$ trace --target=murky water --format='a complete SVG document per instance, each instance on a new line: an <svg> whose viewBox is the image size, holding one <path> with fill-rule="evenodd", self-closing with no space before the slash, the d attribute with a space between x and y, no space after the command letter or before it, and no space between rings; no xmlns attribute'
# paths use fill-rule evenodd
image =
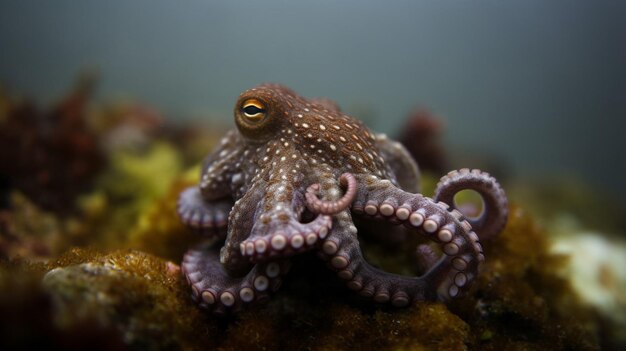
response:
<svg viewBox="0 0 626 351"><path fill-rule="evenodd" d="M376 130L392 134L398 130L407 113L417 106L426 107L446 121L446 139L451 149L462 149L468 154L488 154L517 175L546 173L579 177L617 197L626 197L626 189L619 175L626 171L626 163L616 155L626 148L623 132L626 122L626 7L623 2L603 1L521 2L467 1L429 2L319 1L307 3L274 0L261 2L193 1L184 4L162 1L80 1L3 1L0 5L0 81L16 90L49 102L62 94L80 68L98 67L101 77L100 97L108 100L120 95L136 97L167 112L171 118L210 118L230 120L230 109L239 91L263 81L281 82L308 96L326 96L336 100L347 111L364 119Z"/></svg>

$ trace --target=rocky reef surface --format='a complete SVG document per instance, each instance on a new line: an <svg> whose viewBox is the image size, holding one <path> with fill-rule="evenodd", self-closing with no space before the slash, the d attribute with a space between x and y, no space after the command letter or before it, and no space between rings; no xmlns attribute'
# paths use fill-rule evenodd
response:
<svg viewBox="0 0 626 351"><path fill-rule="evenodd" d="M622 331L626 322L618 316L626 316L625 279L619 274L620 246L607 237L587 229L585 221L563 221L565 210L584 200L550 196L550 216L541 216L546 203L535 185L512 186L509 225L497 239L483 243L487 262L469 294L446 305L439 303L422 303L404 310L370 305L351 292L311 256L297 257L279 293L269 303L233 316L217 317L200 310L190 299L190 289L180 273L179 263L185 250L198 240L180 224L175 212L177 194L186 186L197 181L198 163L224 129L217 125L210 128L171 126L152 109L132 101L95 105L89 101L89 81L82 80L52 112L43 112L30 101L17 98L0 88L0 130L6 135L31 136L26 143L15 137L0 139L2 151L19 144L19 152L2 152L0 172L0 350L44 345L47 349L117 349L324 350L363 349L392 350L589 350L618 348L626 344ZM365 238L362 244L370 260L392 271L408 273L415 269L413 245L379 247ZM608 257L612 247L616 258L601 262L595 272L581 272L579 261L582 253ZM588 243L574 240L584 233L611 243L592 251ZM79 144L87 146L86 152L67 154L63 150ZM602 292L585 296L585 287ZM17 123L26 116L37 123ZM580 192L573 186L562 193ZM583 283L577 280L584 274L590 278ZM81 128L61 128L63 123ZM71 137L72 145L59 141ZM55 141L58 148L47 147Z"/></svg>

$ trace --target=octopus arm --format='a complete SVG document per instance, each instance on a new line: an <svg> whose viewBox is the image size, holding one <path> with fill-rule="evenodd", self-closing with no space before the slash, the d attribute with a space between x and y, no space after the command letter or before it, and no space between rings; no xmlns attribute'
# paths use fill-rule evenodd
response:
<svg viewBox="0 0 626 351"><path fill-rule="evenodd" d="M502 231L507 222L508 216L508 201L504 191L498 182L490 175L477 169L471 170L466 168L456 171L451 171L446 176L442 177L436 188L434 197L435 201L442 201L448 204L453 208L457 207L453 198L459 191L466 190L474 190L482 197L483 203L482 213L475 217L466 216L467 220L478 234L481 240L490 239Z"/></svg>
<svg viewBox="0 0 626 351"><path fill-rule="evenodd" d="M258 262L287 257L310 250L318 245L319 241L326 237L332 224L332 216L320 212L315 213L316 217L308 223L303 223L301 218L305 205L304 189L295 186L289 181L281 181L271 184L267 188L274 196L265 198L260 202L254 225L248 237L238 245L241 255L246 257L253 262Z"/></svg>
<svg viewBox="0 0 626 351"><path fill-rule="evenodd" d="M192 298L202 307L211 310L215 313L222 314L228 312L234 312L254 303L267 301L271 293L276 291L280 287L283 275L287 272L289 267L288 262L280 261L254 265L246 274L240 277L233 277L226 272L220 263L217 253L207 246L201 246L190 250L185 254L182 265L182 270L192 289Z"/></svg>
<svg viewBox="0 0 626 351"><path fill-rule="evenodd" d="M197 233L204 236L224 236L229 214L234 202L231 198L225 198L213 201L205 201L198 186L191 186L180 193L177 205L177 212L182 222Z"/></svg>
<svg viewBox="0 0 626 351"><path fill-rule="evenodd" d="M420 277L413 277L403 276L383 271L372 266L366 261L362 253L357 236L357 230L352 224L347 211L338 216L338 222L334 225L329 237L323 244L321 248L321 257L328 262L330 268L336 272L339 278L345 281L348 288L357 292L362 296L370 298L379 303L389 303L398 307L406 306L416 301L433 300L437 299L436 287L444 284L446 277L444 264L437 265L424 275Z"/></svg>
<svg viewBox="0 0 626 351"><path fill-rule="evenodd" d="M232 194L233 175L238 174L239 168L238 163L242 158L243 148L240 134L235 130L231 130L223 137L214 151L207 156L203 163L201 173L200 188L202 195L205 200L213 200L221 198Z"/></svg>
<svg viewBox="0 0 626 351"><path fill-rule="evenodd" d="M376 145L380 151L383 158L391 168L397 179L399 186L404 190L413 193L420 193L420 178L419 169L417 164L408 151L401 143L392 140L383 134L376 134Z"/></svg>
<svg viewBox="0 0 626 351"><path fill-rule="evenodd" d="M262 190L265 186L264 182L258 182L253 186L239 199L234 204L229 214L228 221L227 235L224 244L220 252L220 261L227 272L232 276L240 276L249 270L251 265L248 259L242 256L240 249L240 243L248 237L257 219L257 215L264 194Z"/></svg>
<svg viewBox="0 0 626 351"><path fill-rule="evenodd" d="M309 186L305 195L307 202L307 208L314 213L318 213L332 215L340 212L346 209L350 206L356 195L358 185L354 176L350 173L343 173L340 177L340 183L346 187L346 193L339 199L328 201L320 200L317 196L321 186L318 182Z"/></svg>
<svg viewBox="0 0 626 351"><path fill-rule="evenodd" d="M366 176L359 176L367 186L354 203L352 209L356 214L404 225L411 232L435 242L443 254L438 256L422 247L419 249L428 256L423 262L429 271L418 279L426 282L429 290L419 293L404 286L408 281L395 279L404 292L413 300L436 298L440 300L447 300L461 294L467 290L472 280L476 277L479 264L485 259L477 234L473 231L470 223L463 218L463 214L451 208L443 202L437 202L418 194L411 194L395 187L387 180L368 180ZM361 262L361 254L357 249L356 228L348 226L348 231L339 231L337 236L331 235L324 245L337 247L337 254L344 259L333 257L330 260L342 261L355 254ZM366 290L365 294L377 294L378 289L382 289L369 274L375 274L371 268L353 271L358 280L352 285L359 285ZM391 297L391 293L385 293L376 301L383 300L385 296ZM333 244L333 238L339 238ZM367 285L370 280L375 283Z"/></svg>

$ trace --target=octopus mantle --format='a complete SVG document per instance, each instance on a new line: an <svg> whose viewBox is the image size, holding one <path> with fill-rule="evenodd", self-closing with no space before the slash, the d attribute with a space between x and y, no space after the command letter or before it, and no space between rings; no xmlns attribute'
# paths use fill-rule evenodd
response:
<svg viewBox="0 0 626 351"><path fill-rule="evenodd" d="M238 310L250 304L267 300L280 286L282 276L288 272L290 256L314 250L349 288L379 303L389 303L399 307L425 300L447 300L465 293L477 274L484 257L479 240L493 237L501 231L507 221L507 199L501 187L494 178L481 171L464 169L450 172L442 178L432 199L419 194L419 174L417 166L404 147L382 135L373 133L359 121L342 113L333 102L325 99L306 100L283 86L266 84L241 93L233 111L237 129L230 131L203 163L200 183L183 191L179 197L178 212L182 222L200 234L214 239L185 253L182 269L192 289L193 298L203 307L218 313ZM353 217L368 217L403 226L410 233L415 233L432 241L435 245L419 245L418 251L425 273L418 277L396 275L375 268L364 259L358 240L359 229L353 223ZM483 211L478 217L468 217L454 207L454 194L465 189L475 190L483 199ZM217 243L223 243L219 251Z"/></svg>

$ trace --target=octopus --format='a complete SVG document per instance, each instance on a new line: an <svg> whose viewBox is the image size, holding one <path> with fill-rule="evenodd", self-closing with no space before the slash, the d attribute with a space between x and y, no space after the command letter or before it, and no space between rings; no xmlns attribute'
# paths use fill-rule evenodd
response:
<svg viewBox="0 0 626 351"><path fill-rule="evenodd" d="M479 170L462 169L450 172L441 179L432 198L420 194L420 177L417 165L403 146L381 134L375 134L359 121L343 113L335 103L327 99L305 99L286 87L275 84L263 84L242 93L234 106L234 117L237 129L230 130L203 162L199 184L185 189L179 196L177 209L180 220L194 231L208 238L204 243L190 249L184 256L181 269L191 287L193 299L202 307L219 314L234 312L253 304L266 301L278 290L290 266L289 258L313 250L351 290L378 303L401 307L425 301L446 301L466 293L477 275L484 255L480 241L496 236L505 226L507 219L507 198L502 188L492 176ZM363 218L381 221L422 237L430 244L419 244L416 251L425 272L419 276L407 276L387 272L368 263L359 244L359 229L354 222ZM454 196L462 190L473 190L482 197L482 211L476 215L465 214L455 205Z"/></svg>

